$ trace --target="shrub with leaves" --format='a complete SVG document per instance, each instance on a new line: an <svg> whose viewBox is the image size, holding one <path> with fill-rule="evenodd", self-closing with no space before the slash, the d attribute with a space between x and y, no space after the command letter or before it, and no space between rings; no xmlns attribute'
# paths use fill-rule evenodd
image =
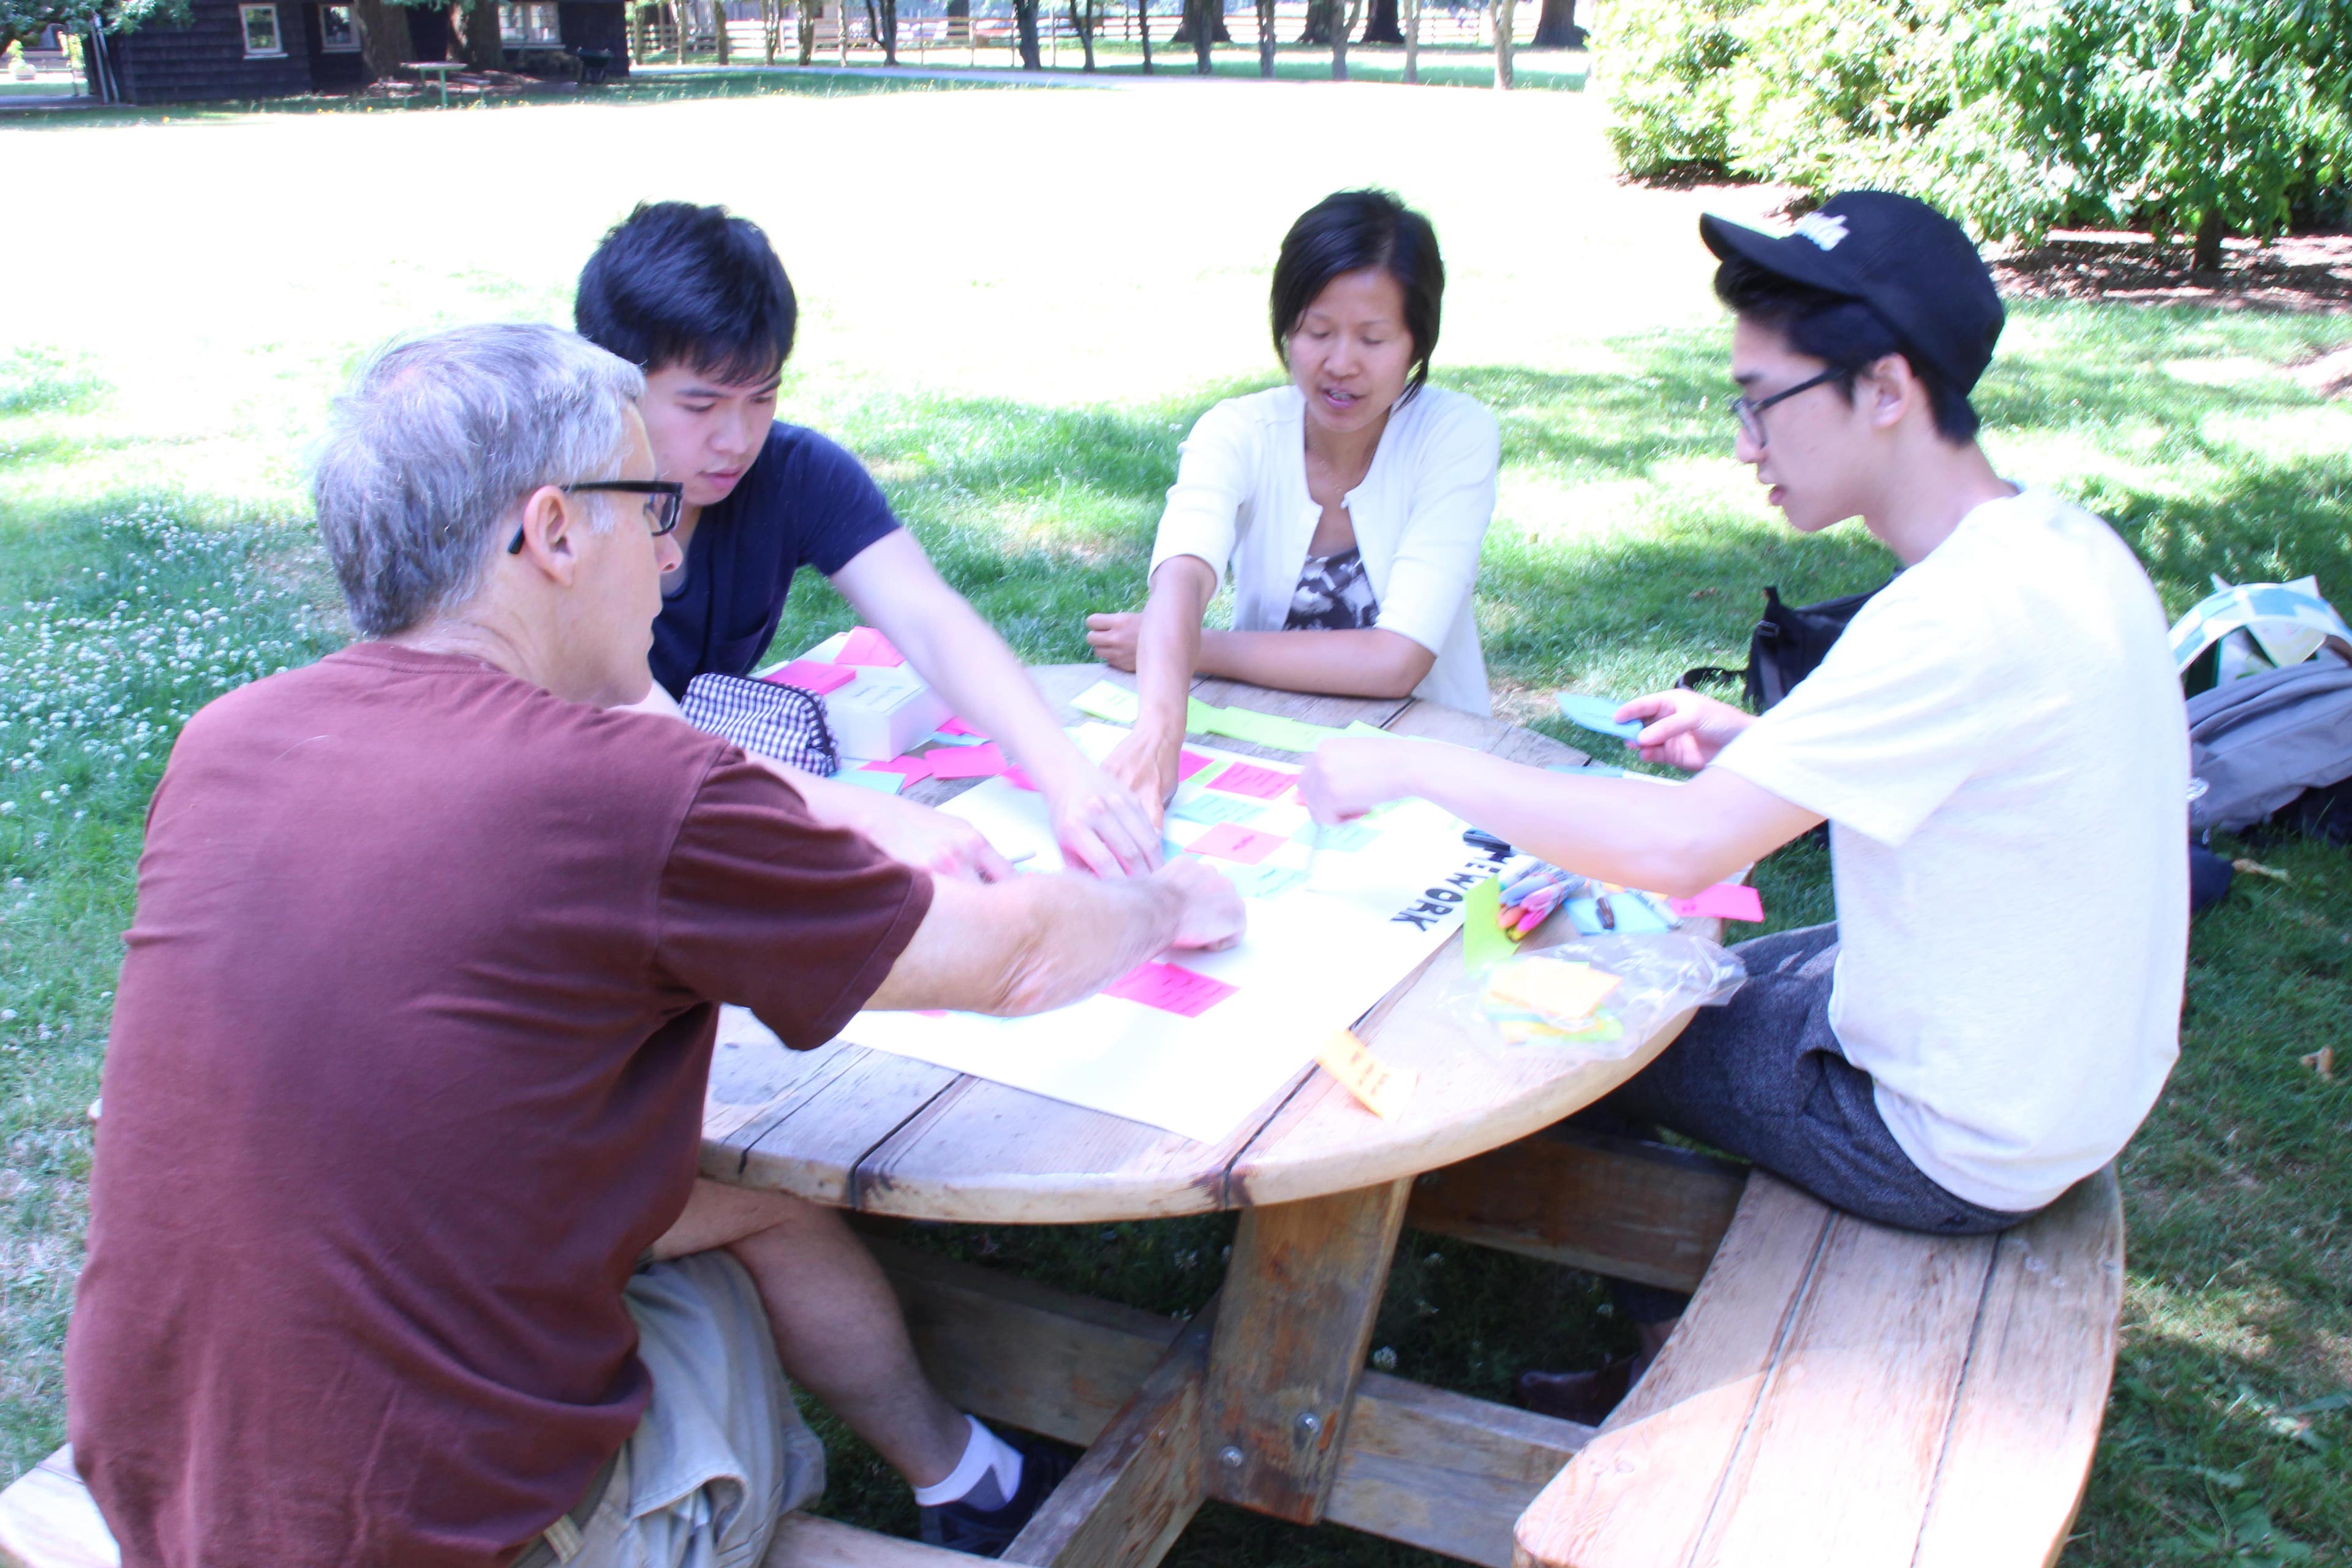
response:
<svg viewBox="0 0 2352 1568"><path fill-rule="evenodd" d="M2270 237L2352 180L2352 0L1654 0L1604 39L1617 152L1627 173L1648 177L1694 167L1798 184L1815 195L1865 184L1936 200L1985 237L2036 240L2053 225L2126 226L2197 237L2200 265L2217 265L2223 234Z"/></svg>

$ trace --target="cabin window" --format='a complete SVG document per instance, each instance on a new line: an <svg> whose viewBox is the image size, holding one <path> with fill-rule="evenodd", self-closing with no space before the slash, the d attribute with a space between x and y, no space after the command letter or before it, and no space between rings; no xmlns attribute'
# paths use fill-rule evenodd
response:
<svg viewBox="0 0 2352 1568"><path fill-rule="evenodd" d="M561 44L561 32L557 5L544 0L532 0L523 4L503 4L499 6L501 39L503 43L515 46L549 46Z"/></svg>
<svg viewBox="0 0 2352 1568"><path fill-rule="evenodd" d="M323 52L359 52L361 46L352 6L348 5L323 5L320 8L320 47Z"/></svg>
<svg viewBox="0 0 2352 1568"><path fill-rule="evenodd" d="M278 6L275 4L246 4L239 6L243 30L246 56L249 58L283 56L285 52L278 26Z"/></svg>

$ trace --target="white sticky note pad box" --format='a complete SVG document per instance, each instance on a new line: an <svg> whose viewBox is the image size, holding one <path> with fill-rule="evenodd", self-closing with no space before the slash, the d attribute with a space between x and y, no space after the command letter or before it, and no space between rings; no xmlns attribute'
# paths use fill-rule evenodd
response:
<svg viewBox="0 0 2352 1568"><path fill-rule="evenodd" d="M898 756L936 731L952 715L946 702L936 695L910 667L850 666L856 672L856 679L820 699L842 756L861 761L880 761ZM848 634L843 633L819 642L800 657L812 660L830 663L846 642Z"/></svg>

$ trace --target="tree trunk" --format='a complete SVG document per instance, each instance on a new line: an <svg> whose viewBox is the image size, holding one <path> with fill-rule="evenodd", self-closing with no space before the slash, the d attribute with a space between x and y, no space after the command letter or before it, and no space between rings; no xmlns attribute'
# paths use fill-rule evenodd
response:
<svg viewBox="0 0 2352 1568"><path fill-rule="evenodd" d="M1403 0L1405 49L1403 79L1406 84L1417 84L1420 79L1418 70L1419 27L1421 17L1421 0Z"/></svg>
<svg viewBox="0 0 2352 1568"><path fill-rule="evenodd" d="M1365 44L1402 45L1404 41L1400 26L1400 0L1371 0L1368 19L1359 41Z"/></svg>
<svg viewBox="0 0 2352 1568"><path fill-rule="evenodd" d="M1142 69L1144 74L1153 74L1153 64L1151 49L1150 0L1137 0L1138 21L1142 51Z"/></svg>
<svg viewBox="0 0 2352 1568"><path fill-rule="evenodd" d="M1036 71L1043 70L1038 37L1037 18L1038 0L1013 0L1019 53L1024 69Z"/></svg>
<svg viewBox="0 0 2352 1568"><path fill-rule="evenodd" d="M1232 43L1231 37L1223 17L1222 0L1184 0L1179 26L1169 41L1172 45L1200 47L1196 39L1196 18L1205 13L1209 20L1210 39L1213 43Z"/></svg>
<svg viewBox="0 0 2352 1568"><path fill-rule="evenodd" d="M2219 213L2209 212L2200 222L2193 242L2192 269L2200 273L2220 272L2223 264L2223 240L2226 230Z"/></svg>
<svg viewBox="0 0 2352 1568"><path fill-rule="evenodd" d="M1333 16L1342 0L1308 0L1304 27L1297 42L1305 45L1330 45L1333 32Z"/></svg>
<svg viewBox="0 0 2352 1568"><path fill-rule="evenodd" d="M761 16L760 19L763 66L772 67L775 64L780 20L777 12L778 0L761 0Z"/></svg>
<svg viewBox="0 0 2352 1568"><path fill-rule="evenodd" d="M1096 71L1094 36L1096 22L1095 10L1097 0L1089 0L1085 13L1081 14L1076 0L1069 0L1068 13L1074 27L1078 33L1084 55L1083 70L1089 73Z"/></svg>
<svg viewBox="0 0 2352 1568"><path fill-rule="evenodd" d="M1355 26L1358 7L1334 3L1331 77L1334 81L1349 80L1347 59L1349 40Z"/></svg>
<svg viewBox="0 0 2352 1568"><path fill-rule="evenodd" d="M474 70L495 70L504 68L504 50L500 34L498 0L468 0L451 6L452 42L460 48L462 62Z"/></svg>
<svg viewBox="0 0 2352 1568"><path fill-rule="evenodd" d="M372 80L393 75L413 52L406 9L387 0L354 0L354 15L360 30L362 61Z"/></svg>
<svg viewBox="0 0 2352 1568"><path fill-rule="evenodd" d="M667 8L673 29L673 51L674 61L680 64L684 62L688 40L687 34L688 16L684 0L667 0Z"/></svg>
<svg viewBox="0 0 2352 1568"><path fill-rule="evenodd" d="M1499 90L1508 90L1513 85L1513 42L1512 32L1516 0L1493 0L1495 39L1495 86Z"/></svg>
<svg viewBox="0 0 2352 1568"><path fill-rule="evenodd" d="M796 23L797 64L805 68L813 63L816 29L816 6L819 0L800 0Z"/></svg>
<svg viewBox="0 0 2352 1568"><path fill-rule="evenodd" d="M1255 9L1258 31L1258 47L1260 74L1263 79L1272 79L1276 74L1276 0L1256 0Z"/></svg>
<svg viewBox="0 0 2352 1568"><path fill-rule="evenodd" d="M731 57L731 42L730 35L730 18L728 13L728 0L711 0L715 28L715 44L718 63L723 66L730 63Z"/></svg>
<svg viewBox="0 0 2352 1568"><path fill-rule="evenodd" d="M1580 48L1587 46L1588 32L1576 22L1576 0L1544 0L1530 47L1541 48Z"/></svg>
<svg viewBox="0 0 2352 1568"><path fill-rule="evenodd" d="M897 0L879 0L879 25L886 66L895 67L898 64L897 53L898 30Z"/></svg>

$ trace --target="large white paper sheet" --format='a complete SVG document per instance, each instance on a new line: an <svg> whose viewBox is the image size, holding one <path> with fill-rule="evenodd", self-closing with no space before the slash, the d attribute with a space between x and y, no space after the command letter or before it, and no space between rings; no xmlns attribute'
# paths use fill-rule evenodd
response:
<svg viewBox="0 0 2352 1568"><path fill-rule="evenodd" d="M1112 995L1097 995L1048 1015L1008 1021L965 1014L861 1013L842 1037L1212 1142L1224 1138L1311 1059L1333 1031L1349 1025L1407 974L1457 927L1463 893L1496 869L1462 839L1463 824L1426 802L1402 802L1364 824L1331 829L1310 883L1302 879L1309 865L1309 817L1292 792L1270 802L1212 788L1223 764L1239 763L1295 775L1297 769L1197 746L1212 762L1181 787L1167 828L1179 850L1211 833L1213 825L1186 818L1187 810L1243 811L1235 826L1283 839L1258 866L1211 860L1244 887L1250 922L1244 940L1225 952L1168 954L1169 961L1237 988L1194 1018ZM1034 851L1029 870L1062 868L1042 797L1000 778L985 781L942 809L969 820L1007 856ZM1090 723L1072 732L1090 755L1101 756L1125 731Z"/></svg>

